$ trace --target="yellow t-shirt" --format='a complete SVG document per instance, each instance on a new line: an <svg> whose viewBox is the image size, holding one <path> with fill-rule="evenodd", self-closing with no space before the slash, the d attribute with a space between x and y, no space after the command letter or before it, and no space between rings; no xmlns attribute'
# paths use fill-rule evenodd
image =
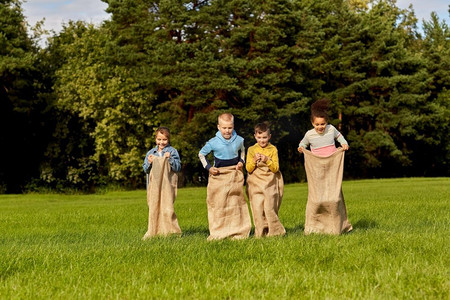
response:
<svg viewBox="0 0 450 300"><path fill-rule="evenodd" d="M274 173L279 172L278 152L276 147L270 143L265 147L263 148L256 143L256 144L248 148L246 160L246 168L249 173L252 173L256 167L254 160L255 153L259 153L269 157L266 163L270 170Z"/></svg>

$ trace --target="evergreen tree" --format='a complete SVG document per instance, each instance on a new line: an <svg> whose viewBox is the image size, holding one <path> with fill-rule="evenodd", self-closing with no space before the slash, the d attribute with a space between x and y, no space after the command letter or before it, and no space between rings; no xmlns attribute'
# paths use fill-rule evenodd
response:
<svg viewBox="0 0 450 300"><path fill-rule="evenodd" d="M440 22L435 12L432 12L430 21L424 23L424 31L425 37L422 44L422 51L423 55L426 60L426 67L429 79L425 88L429 94L424 111L416 112L417 132L416 138L410 142L415 144L413 155L415 159L416 167L413 175L445 176L449 176L450 146L450 142L448 138L448 133L450 129L450 75L448 71L450 68L450 31L447 24L444 21Z"/></svg>
<svg viewBox="0 0 450 300"><path fill-rule="evenodd" d="M297 181L303 178L302 162L296 150L302 136L311 126L309 119L310 103L324 95L332 100L332 123L341 129L351 144L347 162L355 177L380 176L421 175L423 170L431 174L447 159L448 150L443 131L437 132L433 119L443 123L448 117L448 83L444 67L448 62L448 32L443 25L429 24L423 44L415 26L417 20L411 10L399 10L394 1L314 0L290 1L199 0L195 1L108 0L108 10L112 20L97 28L81 23L71 23L51 43L45 61L51 74L48 78L55 90L54 107L57 125L56 138L49 148L46 174L80 186L112 182L143 187L142 161L146 152L154 143L154 131L158 125L169 126L173 135L171 143L182 155L184 179L195 184L205 174L196 155L206 141L216 133L217 115L226 110L236 115L236 130L246 138L246 146L253 145L253 125L264 120L272 122L273 136L272 142L278 146L283 173L287 182ZM431 148L437 154L422 164L420 153ZM59 157L67 165L58 164Z"/></svg>
<svg viewBox="0 0 450 300"><path fill-rule="evenodd" d="M352 150L349 154L350 168L357 174L365 174L365 176L398 176L402 174L401 170L414 164L411 156L415 147L407 142L416 133L417 121L417 113L425 110L427 94L424 88L427 77L424 71L424 61L407 47L410 39L410 32L404 29L411 25L407 18L399 24L398 20L405 16L405 12L398 9L392 1L378 1L367 11L353 12L340 5L336 6L336 13L330 16L329 36L325 38L324 54L327 54L324 91L334 100L336 112L342 112L342 130L349 140Z"/></svg>
<svg viewBox="0 0 450 300"><path fill-rule="evenodd" d="M5 0L0 2L0 141L1 147L0 154L3 159L0 165L0 192L20 192L31 178L38 176L40 162L42 158L47 139L46 132L46 122L40 117L46 111L46 103L37 97L42 82L41 73L37 66L37 48L33 41L28 35L25 21L22 11L20 1L12 0Z"/></svg>
<svg viewBox="0 0 450 300"><path fill-rule="evenodd" d="M108 11L112 13L111 28L122 53L127 52L132 61L125 60L135 79L151 98L147 104L159 116L159 122L170 127L174 133L173 145L180 151L188 178L196 178L202 174L197 154L203 143L216 132L217 115L225 110L236 114L236 129L247 138L247 144L253 144L253 125L260 120L272 121L274 128L274 143L283 137L289 139L289 127L298 114L307 110L305 103L310 99L300 91L304 89L306 94L315 93L319 83L299 72L302 68L310 67L314 63L307 60L315 50L305 49L309 42L304 37L311 37L317 43L317 38L313 32L302 33L302 29L310 28L308 14L299 11L300 7L288 1L185 1L136 2L131 8L123 2L111 2ZM126 18L128 14L136 11L145 13L136 13L134 18Z"/></svg>

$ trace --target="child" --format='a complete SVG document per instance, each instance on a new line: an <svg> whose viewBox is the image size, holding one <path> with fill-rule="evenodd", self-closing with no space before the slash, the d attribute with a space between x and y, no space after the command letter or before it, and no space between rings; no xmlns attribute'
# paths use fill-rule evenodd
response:
<svg viewBox="0 0 450 300"><path fill-rule="evenodd" d="M305 234L316 233L341 234L352 230L352 225L348 222L346 209L344 199L342 192L342 183L344 160L344 151L349 149L348 143L337 129L328 123L328 112L329 100L325 99L321 99L312 104L311 109L311 121L314 128L307 132L299 145L298 151L305 154L305 167L307 175L308 185L308 200L306 209ZM335 139L341 144L341 148L337 149L335 145ZM305 150L309 146L311 151Z"/></svg>
<svg viewBox="0 0 450 300"><path fill-rule="evenodd" d="M159 127L156 131L156 146L147 153L143 165L144 172L149 175L149 179L147 183L147 201L149 208L149 216L148 229L143 238L144 240L152 237L158 235L181 234L181 230L178 224L178 220L174 211L174 203L177 191L177 184L178 178L176 172L179 172L181 168L180 158L176 149L170 146L170 133L168 127Z"/></svg>
<svg viewBox="0 0 450 300"><path fill-rule="evenodd" d="M347 142L339 131L332 125L328 123L328 111L329 101L326 99L321 99L312 104L311 109L311 122L314 128L308 131L300 142L298 150L301 154L309 145L312 153L321 156L328 156L337 151L335 144L335 139L340 143L344 151L348 150L349 147Z"/></svg>
<svg viewBox="0 0 450 300"><path fill-rule="evenodd" d="M270 143L271 133L269 126L265 123L260 123L255 126L255 138L257 143L248 149L246 167L248 172L247 183L247 189L252 211L253 218L255 226L255 237L284 235L286 232L278 217L278 212L282 197L284 184L282 176L279 170L278 155L277 148Z"/></svg>
<svg viewBox="0 0 450 300"><path fill-rule="evenodd" d="M245 156L244 139L236 134L234 130L234 116L229 113L223 113L218 118L218 131L215 137L209 140L199 152L199 157L203 167L209 171L209 176L207 190L208 221L210 234L207 240L223 239L229 237L235 239L242 239L248 237L251 229L251 223L247 204L243 192L244 175L242 170ZM214 159L214 166L211 166L206 156L213 151Z"/></svg>

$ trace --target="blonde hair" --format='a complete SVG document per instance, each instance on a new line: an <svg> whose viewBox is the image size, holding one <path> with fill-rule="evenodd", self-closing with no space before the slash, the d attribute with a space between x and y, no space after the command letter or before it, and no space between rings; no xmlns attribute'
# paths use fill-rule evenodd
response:
<svg viewBox="0 0 450 300"><path fill-rule="evenodd" d="M223 113L219 115L218 120L218 124L220 121L221 120L227 122L233 122L234 124L234 116L230 113Z"/></svg>

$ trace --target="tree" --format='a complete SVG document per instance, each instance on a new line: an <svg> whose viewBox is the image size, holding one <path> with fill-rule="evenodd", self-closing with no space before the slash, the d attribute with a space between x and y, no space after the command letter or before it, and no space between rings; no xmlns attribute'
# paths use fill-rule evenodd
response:
<svg viewBox="0 0 450 300"><path fill-rule="evenodd" d="M44 85L47 89L41 93L41 97L47 98L47 109L50 115L48 122L52 124L51 138L48 142L44 158L41 163L41 170L39 180L35 180L37 186L44 186L58 190L63 190L67 188L85 190L92 190L95 185L101 184L98 167L95 161L91 158L94 153L94 141L90 134L92 129L90 124L66 106L59 103L58 95L55 91L59 77L59 72L75 54L71 47L78 40L89 30L89 26L81 21L76 22L70 21L63 25L61 32L50 37L46 48L41 50L39 54L39 60L44 76Z"/></svg>
<svg viewBox="0 0 450 300"><path fill-rule="evenodd" d="M119 64L114 63L117 58L114 53L116 45L111 42L111 34L106 27L97 30L90 24L82 34L71 43L64 45L64 56L68 59L56 73L55 91L57 96L57 105L59 109L82 120L83 132L88 133L90 137L85 139L88 145L79 145L91 150L76 158L79 162L68 171L68 175L74 174L73 181L79 180L79 174L83 168L89 167L86 171L96 173L101 183L117 183L136 187L142 179L142 159L145 143L152 139L149 133L153 131L155 117L147 104L149 97L133 78L133 70ZM93 179L92 173L87 178Z"/></svg>
<svg viewBox="0 0 450 300"><path fill-rule="evenodd" d="M314 50L305 49L309 41L302 41L302 29L309 28L307 21L311 20L306 13L301 13L291 1L267 1L263 3L258 1L155 1L149 2L139 1L130 6L125 2L111 2L108 11L112 13L111 29L122 54L127 52L126 61L133 77L151 98L147 104L158 114L159 122L170 127L175 134L172 142L183 157L184 173L193 170L187 177L194 178L201 176L197 154L206 137L214 135L218 114L226 110L236 114L238 132L248 138L248 144L253 142L252 125L263 119L271 121L275 128L274 142L287 137L290 130L282 129L282 124L291 124L292 118L297 118L297 113L306 111L305 104L311 96L304 96L300 90L304 89L307 93L314 92L319 84L307 76L302 76L298 70L313 63L306 61ZM317 41L312 31L306 33Z"/></svg>
<svg viewBox="0 0 450 300"><path fill-rule="evenodd" d="M32 39L28 36L25 19L22 13L20 1L12 0L0 2L0 141L1 147L0 154L3 159L0 169L0 192L20 192L30 179L38 175L41 162L47 139L47 124L40 116L46 112L46 102L38 97L38 93L42 86L42 78L37 59L37 48Z"/></svg>
<svg viewBox="0 0 450 300"><path fill-rule="evenodd" d="M450 146L450 142L447 134L450 129L450 75L448 71L450 68L450 31L447 24L444 21L440 22L435 12L432 12L430 21L424 22L423 26L425 37L422 44L421 52L426 60L426 68L429 79L425 88L428 94L425 109L420 112L416 112L417 130L416 138L410 142L415 144L415 150L413 154L416 164L415 173L420 175L424 174L434 176L449 176Z"/></svg>
<svg viewBox="0 0 450 300"><path fill-rule="evenodd" d="M229 111L236 115L236 130L246 138L246 146L253 144L253 125L263 120L272 122L273 136L272 142L278 146L283 173L287 182L302 180L304 173L296 148L303 134L310 128L309 105L318 98L325 96L332 100L332 123L340 128L350 142L351 148L347 161L355 177L418 175L426 168L431 175L448 158L448 147L443 132L437 132L433 119L443 123L448 117L448 75L439 67L448 65L448 31L441 25L430 24L424 42L416 31L416 19L412 11L397 9L395 1L315 0L289 1L200 0L192 1L108 0L112 20L97 28L81 22L70 22L59 35L54 36L48 48L42 52L40 64L45 73L44 86L53 88L40 93L40 99L46 99L56 129L48 150L42 173L44 179L78 187L115 183L136 187L144 184L141 167L145 152L154 145L154 130L161 125L169 126L173 135L171 143L181 153L185 183L197 183L205 174L197 158L198 150L215 132L218 113ZM423 163L416 149L424 151L429 148L439 154Z"/></svg>
<svg viewBox="0 0 450 300"><path fill-rule="evenodd" d="M328 30L322 52L324 56L323 72L325 84L322 90L333 100L336 114L342 112L342 130L349 140L352 150L349 154L350 170L365 176L400 176L406 168L413 165L412 154L415 147L408 142L417 132L417 114L425 111L427 94L424 88L427 80L423 59L408 47L411 31L407 30L411 24L404 11L399 10L392 1L379 1L373 3L370 9L357 12L347 9L342 5L335 6L334 12L325 16L323 24Z"/></svg>

